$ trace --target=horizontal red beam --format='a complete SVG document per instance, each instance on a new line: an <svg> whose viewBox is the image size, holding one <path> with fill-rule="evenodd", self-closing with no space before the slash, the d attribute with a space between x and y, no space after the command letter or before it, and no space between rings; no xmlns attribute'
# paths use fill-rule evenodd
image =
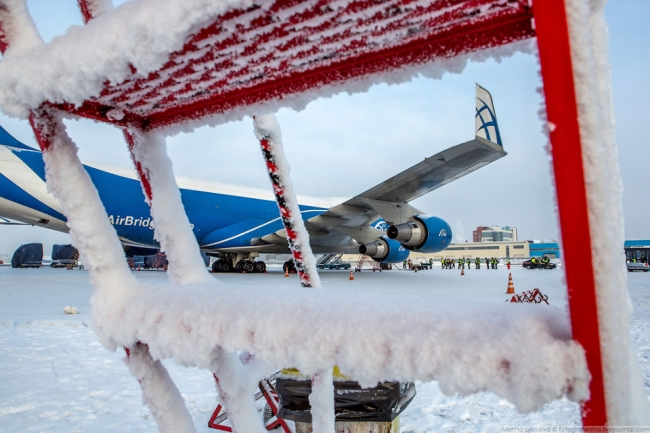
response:
<svg viewBox="0 0 650 433"><path fill-rule="evenodd" d="M182 51L172 54L168 63L160 70L146 77L113 86L106 86L100 97L89 100L77 107L67 104L56 105L61 109L77 115L122 126L133 126L145 130L160 128L177 123L227 113L235 109L289 97L327 86L343 85L348 82L427 63L432 61L490 48L535 36L531 21L532 12L525 1L481 0L446 0L426 2L407 1L379 3L366 0L359 0L348 5L333 24L319 16L328 13L326 8L319 7L292 14L282 24L277 22L278 11L300 3L281 2L266 12L253 8L246 11L233 11L193 36ZM250 20L242 33L226 31L224 25L230 20L246 21L247 13ZM322 56L332 50L316 50L314 43L339 45L331 58ZM271 49L264 45L270 42L280 44ZM390 35L387 43L380 40L384 34ZM232 49L244 50L233 57ZM365 12L362 18L356 18L356 12ZM305 25L298 31L294 25ZM201 93L201 82L206 88ZM245 62L238 65L234 59ZM204 46L211 37L213 41Z"/></svg>
<svg viewBox="0 0 650 433"><path fill-rule="evenodd" d="M409 66L422 65L434 59L448 58L529 38L535 36L529 15L523 14L517 16L507 16L495 22L488 22L486 26L478 25L468 25L448 31L433 38L414 41L406 45L364 55L305 72L300 72L274 80L264 81L257 85L246 89L240 89L224 94L218 94L206 99L197 98L185 105L174 107L164 111L153 113L148 117L150 128L158 128L199 117L225 113L236 108L299 94L326 86L333 86L343 84L354 79L395 71Z"/></svg>

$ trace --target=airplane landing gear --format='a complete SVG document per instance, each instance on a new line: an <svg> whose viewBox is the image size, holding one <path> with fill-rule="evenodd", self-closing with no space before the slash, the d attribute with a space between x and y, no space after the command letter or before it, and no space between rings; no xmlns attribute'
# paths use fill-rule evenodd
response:
<svg viewBox="0 0 650 433"><path fill-rule="evenodd" d="M224 257L216 260L212 265L212 272L219 273L227 272L250 273L264 273L266 270L266 264L262 261L255 261L248 259L240 259L233 267L233 258L229 257Z"/></svg>

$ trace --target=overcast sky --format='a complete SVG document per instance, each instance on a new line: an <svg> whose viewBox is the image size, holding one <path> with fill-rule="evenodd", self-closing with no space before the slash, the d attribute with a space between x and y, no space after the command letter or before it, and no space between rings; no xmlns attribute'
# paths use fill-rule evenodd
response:
<svg viewBox="0 0 650 433"><path fill-rule="evenodd" d="M509 58L469 64L461 74L447 74L439 80L419 78L405 84L375 86L365 93L351 95L345 94L312 102L301 112L282 110L277 113L296 191L300 194L333 197L349 197L362 192L431 155L472 138L474 133L474 83L479 83L492 93L504 144L508 156L415 201L413 205L426 213L439 216L448 221L455 233L455 241L470 239L478 225L506 225L518 227L520 239L559 239L550 159L539 113L543 106L538 62L535 55L519 53ZM625 233L627 239L650 239L648 187L650 183L650 153L642 143L647 135L643 125L647 120L641 108L650 97L646 79L650 61L646 20L650 13L650 3L646 0L611 0L607 7L607 18L610 29L610 55L620 163L624 186ZM252 120L246 119L212 128L207 127L169 138L169 151L177 174L270 189L260 150L252 131ZM110 126L81 120L68 122L69 132L80 148L82 160L130 167L131 163L120 131ZM82 23L75 1L28 0L29 8L45 41L64 33L68 26ZM70 242L68 235L31 227L0 226L0 253L11 254L21 243L42 242L48 255L52 243ZM20 141L36 147L32 131L27 122L0 115L0 124Z"/></svg>

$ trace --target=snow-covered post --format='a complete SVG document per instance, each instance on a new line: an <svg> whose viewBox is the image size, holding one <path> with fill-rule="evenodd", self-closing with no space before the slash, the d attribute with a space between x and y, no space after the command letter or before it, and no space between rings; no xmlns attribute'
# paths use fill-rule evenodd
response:
<svg viewBox="0 0 650 433"><path fill-rule="evenodd" d="M110 11L113 7L112 0L77 0L82 16L85 25L91 20L105 13Z"/></svg>
<svg viewBox="0 0 650 433"><path fill-rule="evenodd" d="M29 13L25 0L0 0L0 51L4 55L11 55L12 52L19 53L25 52L36 46L42 44L42 39Z"/></svg>
<svg viewBox="0 0 650 433"><path fill-rule="evenodd" d="M154 361L146 345L137 344L130 349L126 349L127 357L125 363L133 376L137 378L143 391L143 401L149 407L158 427L159 433L196 433L192 418L186 408L183 398L165 368L159 360Z"/></svg>
<svg viewBox="0 0 650 433"><path fill-rule="evenodd" d="M214 374L219 402L226 411L235 433L266 433L262 420L256 407L254 395L258 387L258 383L265 376L260 372L265 369L265 365L257 361L249 354L243 353L241 357L226 352L220 348L215 351L210 369Z"/></svg>
<svg viewBox="0 0 650 433"><path fill-rule="evenodd" d="M334 390L332 368L317 372L313 375L311 381L311 393L309 397L310 407L311 405L312 427L313 433L330 433L335 432L335 421Z"/></svg>
<svg viewBox="0 0 650 433"><path fill-rule="evenodd" d="M536 0L533 7L537 35L554 169L573 337L585 348L588 366L592 376L589 400L583 403L583 426L625 426L650 424L650 408L646 399L639 367L632 350L629 328L630 313L624 264L611 252L623 249L622 189L614 137L614 126L607 47L607 29L604 17L605 0Z"/></svg>
<svg viewBox="0 0 650 433"><path fill-rule="evenodd" d="M124 129L124 134L135 166L140 178L146 200L150 204L156 238L167 255L169 262L168 275L171 282L177 284L210 283L215 281L208 273L200 256L200 250L182 203L180 193L173 174L172 163L166 152L166 143L163 136L155 132L147 132L134 128ZM243 365L236 354L217 349L211 369L217 379L217 389L223 406L228 413L234 427L240 431L253 431L251 426L258 426L263 432L263 426L255 408L254 394L258 380L249 380L251 376L250 369Z"/></svg>
<svg viewBox="0 0 650 433"><path fill-rule="evenodd" d="M256 136L259 140L282 220L286 233L289 246L303 287L320 288L320 281L316 266L316 260L309 244L309 236L302 219L296 196L290 176L290 168L285 156L279 127L275 115L268 114L254 117L254 129ZM332 369L316 372L312 378L312 392L309 397L312 410L312 425L315 433L328 433L334 431L334 391L332 379Z"/></svg>
<svg viewBox="0 0 650 433"><path fill-rule="evenodd" d="M309 236L305 227L290 177L290 168L284 153L280 129L274 114L268 114L261 116L254 117L254 129L256 136L260 141L261 147L271 181L290 249L303 287L320 287L320 281L316 267L316 261L309 244Z"/></svg>
<svg viewBox="0 0 650 433"><path fill-rule="evenodd" d="M151 214L154 221L155 236L161 246L161 250L165 252L169 262L168 275L171 282L177 284L184 284L213 281L206 269L202 258L200 254L200 250L181 200L180 192L173 175L172 164L166 152L166 143L164 138L161 134L154 132L145 132L135 128L128 128L124 132L133 161L140 177L145 196L151 207Z"/></svg>
<svg viewBox="0 0 650 433"><path fill-rule="evenodd" d="M77 148L67 134L61 116L46 107L32 112L30 120L45 161L48 188L61 204L75 246L83 257L95 290L91 300L93 311L93 328L107 347L114 350L113 332L122 325L120 321L124 306L139 286L128 268L122 247L108 218L97 191L77 156ZM145 345L135 344L126 354L136 352L136 361L127 361L129 367L141 383L145 401L151 409L161 431L173 431L194 432L194 426L178 390L160 362L153 362ZM169 415L178 420L173 423L174 428L183 424L183 428L166 429ZM169 401L182 402L170 408ZM159 414L168 412L167 416L161 418Z"/></svg>

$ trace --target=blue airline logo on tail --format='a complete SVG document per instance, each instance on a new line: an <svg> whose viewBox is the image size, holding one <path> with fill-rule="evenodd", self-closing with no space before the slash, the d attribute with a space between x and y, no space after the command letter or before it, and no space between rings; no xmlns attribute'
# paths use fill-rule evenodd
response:
<svg viewBox="0 0 650 433"><path fill-rule="evenodd" d="M502 146L502 143L498 125L495 113L490 108L487 103L480 98L477 97L477 102L476 113L475 117L481 121L481 126L477 129L476 133L482 130L484 130L488 140L493 141ZM495 139L492 138L490 132L490 127L494 127ZM483 105L479 107L478 101ZM487 111L486 114L482 112Z"/></svg>
<svg viewBox="0 0 650 433"><path fill-rule="evenodd" d="M388 228L388 224L382 219L380 219L372 225L372 227L378 230L386 232Z"/></svg>

